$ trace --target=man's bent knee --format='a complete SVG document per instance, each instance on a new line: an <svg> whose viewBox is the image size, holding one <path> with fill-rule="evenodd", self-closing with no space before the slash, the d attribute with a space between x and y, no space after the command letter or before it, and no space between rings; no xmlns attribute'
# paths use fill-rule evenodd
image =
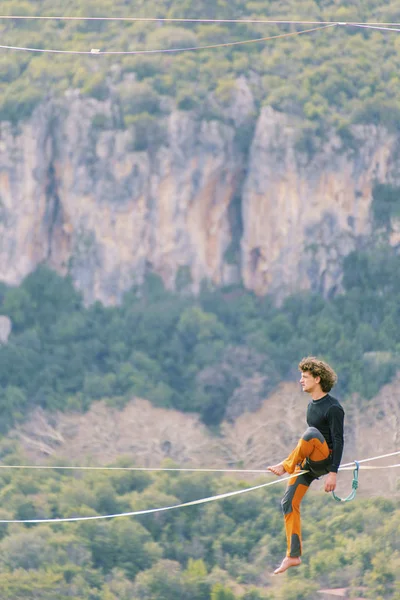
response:
<svg viewBox="0 0 400 600"><path fill-rule="evenodd" d="M302 434L302 439L306 441L310 441L312 439L318 439L321 443L325 442L325 439L321 432L316 428L314 427L308 427L306 431Z"/></svg>

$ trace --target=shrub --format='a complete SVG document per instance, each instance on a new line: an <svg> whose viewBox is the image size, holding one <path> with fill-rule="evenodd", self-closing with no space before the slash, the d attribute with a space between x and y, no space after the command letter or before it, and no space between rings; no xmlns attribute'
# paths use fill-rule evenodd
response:
<svg viewBox="0 0 400 600"><path fill-rule="evenodd" d="M125 122L126 126L134 128L132 148L133 151L140 151L153 150L163 144L166 136L163 127L155 117L147 113L142 113L135 115L129 115L125 117Z"/></svg>
<svg viewBox="0 0 400 600"><path fill-rule="evenodd" d="M179 27L171 26L163 26L150 34L147 38L147 47L152 50L161 49L166 49L183 48L194 47L198 44L196 34L190 30Z"/></svg>
<svg viewBox="0 0 400 600"><path fill-rule="evenodd" d="M19 79L18 79L6 88L3 96L0 100L0 120L9 121L17 123L30 117L34 109L42 99L44 94L42 90L37 89L33 86L29 86Z"/></svg>
<svg viewBox="0 0 400 600"><path fill-rule="evenodd" d="M100 101L104 101L108 97L109 93L109 89L107 85L106 80L104 73L97 73L91 76L88 81L86 81L82 89L83 94L94 98Z"/></svg>
<svg viewBox="0 0 400 600"><path fill-rule="evenodd" d="M142 113L147 113L151 115L157 113L159 109L159 98L157 93L152 89L151 85L147 82L125 81L119 88L119 94L121 101L122 110L124 115L139 115Z"/></svg>

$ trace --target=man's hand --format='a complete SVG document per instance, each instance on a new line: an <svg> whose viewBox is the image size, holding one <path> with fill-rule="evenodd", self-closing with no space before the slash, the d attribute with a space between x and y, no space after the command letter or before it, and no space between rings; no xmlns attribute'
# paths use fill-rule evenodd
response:
<svg viewBox="0 0 400 600"><path fill-rule="evenodd" d="M334 491L336 487L337 473L333 472L330 472L327 477L325 481L325 492L330 492Z"/></svg>

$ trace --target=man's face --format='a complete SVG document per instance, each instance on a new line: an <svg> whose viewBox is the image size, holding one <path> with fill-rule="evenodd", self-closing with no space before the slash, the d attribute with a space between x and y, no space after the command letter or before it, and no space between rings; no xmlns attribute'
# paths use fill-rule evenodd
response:
<svg viewBox="0 0 400 600"><path fill-rule="evenodd" d="M318 376L314 378L312 374L310 372L306 371L307 372L301 372L300 384L301 384L303 391L307 392L308 393L312 393L320 383L320 377Z"/></svg>

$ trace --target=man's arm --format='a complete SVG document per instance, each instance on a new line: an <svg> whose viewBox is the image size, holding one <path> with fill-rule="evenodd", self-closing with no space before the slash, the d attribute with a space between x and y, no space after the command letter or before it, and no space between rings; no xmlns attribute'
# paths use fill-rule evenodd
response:
<svg viewBox="0 0 400 600"><path fill-rule="evenodd" d="M329 468L329 473L325 481L325 491L330 492L335 490L336 486L337 472L339 468L343 452L344 442L344 411L338 406L332 406L329 410L327 415L331 434L332 444L332 462Z"/></svg>

